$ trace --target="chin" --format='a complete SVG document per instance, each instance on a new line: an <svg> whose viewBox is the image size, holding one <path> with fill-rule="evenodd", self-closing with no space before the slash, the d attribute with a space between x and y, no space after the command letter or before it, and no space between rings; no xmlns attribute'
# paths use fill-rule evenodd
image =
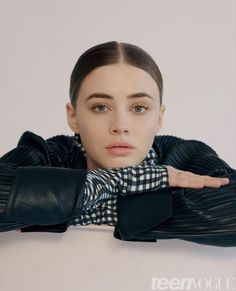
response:
<svg viewBox="0 0 236 291"><path fill-rule="evenodd" d="M140 163L139 162L131 161L116 161L118 162L110 163L109 164L106 168L108 169L111 168L109 169L114 168L123 168L136 165Z"/></svg>

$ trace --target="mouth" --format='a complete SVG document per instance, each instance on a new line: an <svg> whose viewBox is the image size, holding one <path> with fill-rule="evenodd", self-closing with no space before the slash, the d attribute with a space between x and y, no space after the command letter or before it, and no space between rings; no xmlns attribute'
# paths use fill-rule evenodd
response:
<svg viewBox="0 0 236 291"><path fill-rule="evenodd" d="M126 146L116 146L112 147L106 148L109 153L113 155L126 155L130 153L131 151L132 153L133 148Z"/></svg>

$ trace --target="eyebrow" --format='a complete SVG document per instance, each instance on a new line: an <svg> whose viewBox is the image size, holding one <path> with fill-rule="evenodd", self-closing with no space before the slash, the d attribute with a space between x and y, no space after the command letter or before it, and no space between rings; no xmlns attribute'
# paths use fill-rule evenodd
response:
<svg viewBox="0 0 236 291"><path fill-rule="evenodd" d="M95 92L97 93L93 93L89 95L86 99L87 101L93 98L101 98L114 100L114 97L105 93ZM137 93L133 93L128 95L127 98L128 99L136 98L147 97L152 99L153 101L153 97L147 93L143 92L139 92Z"/></svg>

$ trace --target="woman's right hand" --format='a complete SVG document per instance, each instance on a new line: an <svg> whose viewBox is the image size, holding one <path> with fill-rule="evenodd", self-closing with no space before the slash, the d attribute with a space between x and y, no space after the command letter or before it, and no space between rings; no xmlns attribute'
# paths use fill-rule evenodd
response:
<svg viewBox="0 0 236 291"><path fill-rule="evenodd" d="M227 178L213 177L205 175L200 175L187 171L182 171L175 168L171 166L166 166L168 170L169 180L169 187L174 187L193 188L214 187L218 188L229 183L229 179Z"/></svg>

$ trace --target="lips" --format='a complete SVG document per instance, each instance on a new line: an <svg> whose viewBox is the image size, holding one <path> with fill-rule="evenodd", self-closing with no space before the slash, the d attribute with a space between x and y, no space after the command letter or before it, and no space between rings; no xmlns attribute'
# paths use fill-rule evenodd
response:
<svg viewBox="0 0 236 291"><path fill-rule="evenodd" d="M130 149L134 148L131 144L123 142L118 142L111 144L106 147L107 149L116 148L130 148Z"/></svg>
<svg viewBox="0 0 236 291"><path fill-rule="evenodd" d="M109 154L113 156L122 156L131 154L134 148L135 147L130 144L125 142L116 142L107 146L106 148Z"/></svg>
<svg viewBox="0 0 236 291"><path fill-rule="evenodd" d="M133 150L133 148L129 147L110 147L112 148L107 148L107 150L109 154L114 156L115 155L119 156L123 155L122 156L131 154Z"/></svg>

